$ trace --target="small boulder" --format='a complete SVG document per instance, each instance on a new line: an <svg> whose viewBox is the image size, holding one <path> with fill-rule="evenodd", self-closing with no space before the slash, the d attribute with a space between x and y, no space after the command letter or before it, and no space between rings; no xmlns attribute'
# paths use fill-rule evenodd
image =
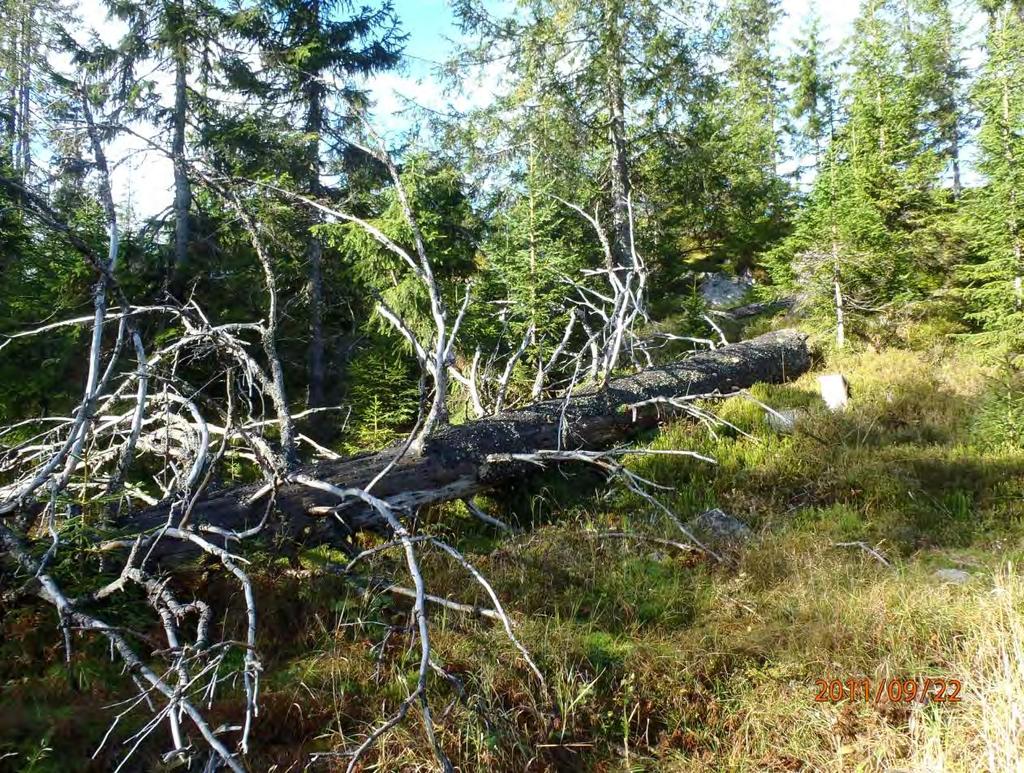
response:
<svg viewBox="0 0 1024 773"><path fill-rule="evenodd" d="M706 276L700 285L699 290L701 296L707 305L713 309L724 309L735 306L745 300L753 285L752 281L748 276L731 277L720 271Z"/></svg>
<svg viewBox="0 0 1024 773"><path fill-rule="evenodd" d="M968 582L971 576L968 572L958 569L947 568L938 570L933 573L933 578L944 584L964 584Z"/></svg>
<svg viewBox="0 0 1024 773"><path fill-rule="evenodd" d="M714 508L703 512L692 519L686 526L699 538L715 545L735 545L749 541L753 536L752 530L741 521L718 508Z"/></svg>

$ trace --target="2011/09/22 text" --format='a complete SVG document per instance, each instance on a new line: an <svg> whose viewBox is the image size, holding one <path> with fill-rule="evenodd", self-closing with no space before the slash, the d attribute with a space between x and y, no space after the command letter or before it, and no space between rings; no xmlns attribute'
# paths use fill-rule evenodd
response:
<svg viewBox="0 0 1024 773"><path fill-rule="evenodd" d="M875 681L869 678L827 679L815 679L816 690L815 701L820 702L864 701L868 703L889 702L893 703L930 702L943 702L956 703L962 700L960 696L962 680L950 678L929 678L915 679L892 679Z"/></svg>

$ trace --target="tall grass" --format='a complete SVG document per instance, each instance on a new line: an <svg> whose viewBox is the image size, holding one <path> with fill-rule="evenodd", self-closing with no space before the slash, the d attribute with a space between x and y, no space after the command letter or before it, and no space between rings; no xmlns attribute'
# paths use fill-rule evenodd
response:
<svg viewBox="0 0 1024 773"><path fill-rule="evenodd" d="M1024 770L1024 614L1024 581L1010 565L995 575L992 587L976 597L966 634L951 662L951 669L964 675L965 692L962 706L955 712L923 711L911 725L912 751L909 765L915 770L933 772L965 772L1018 773Z"/></svg>

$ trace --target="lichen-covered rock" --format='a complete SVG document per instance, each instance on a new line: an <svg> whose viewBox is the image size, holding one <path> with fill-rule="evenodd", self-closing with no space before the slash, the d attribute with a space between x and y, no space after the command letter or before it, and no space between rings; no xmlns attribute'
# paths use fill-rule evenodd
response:
<svg viewBox="0 0 1024 773"><path fill-rule="evenodd" d="M713 508L699 514L689 522L688 528L700 538L715 546L736 545L749 541L753 536L752 530L741 521L718 508Z"/></svg>
<svg viewBox="0 0 1024 773"><path fill-rule="evenodd" d="M752 281L746 277L731 277L723 273L711 273L702 281L699 288L701 296L707 305L714 309L724 309L738 305L745 300L753 285Z"/></svg>
<svg viewBox="0 0 1024 773"><path fill-rule="evenodd" d="M963 584L969 581L971 576L968 572L958 569L947 568L938 570L933 573L933 578L944 584Z"/></svg>

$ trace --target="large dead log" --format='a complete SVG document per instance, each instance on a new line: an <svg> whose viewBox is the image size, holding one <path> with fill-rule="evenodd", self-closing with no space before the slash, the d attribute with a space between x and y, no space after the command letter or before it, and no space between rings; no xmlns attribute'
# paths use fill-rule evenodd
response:
<svg viewBox="0 0 1024 773"><path fill-rule="evenodd" d="M522 464L488 462L490 456L558 448L559 420L564 410L569 435L561 447L575 449L604 449L658 423L659 412L653 407L636 411L625 410L627 406L657 398L735 391L760 382L781 382L806 372L810 362L804 334L791 330L783 330L611 381L605 391L586 391L573 395L567 406L563 399L551 400L443 429L430 439L421 455L402 458L373 488L373 494L401 509L463 498L524 475ZM194 507L191 520L233 530L250 528L262 519L267 502L245 503L259 487L241 487L211 493ZM363 487L395 458L397 447L383 451L315 464L302 470L306 475L343 487ZM310 518L311 509L339 504L332 496L291 482L279 488L276 504L283 516L284 532L295 538L324 519ZM169 507L157 506L137 513L129 519L130 529L140 531L157 527L168 521ZM353 529L367 527L371 515L354 509L343 514Z"/></svg>

